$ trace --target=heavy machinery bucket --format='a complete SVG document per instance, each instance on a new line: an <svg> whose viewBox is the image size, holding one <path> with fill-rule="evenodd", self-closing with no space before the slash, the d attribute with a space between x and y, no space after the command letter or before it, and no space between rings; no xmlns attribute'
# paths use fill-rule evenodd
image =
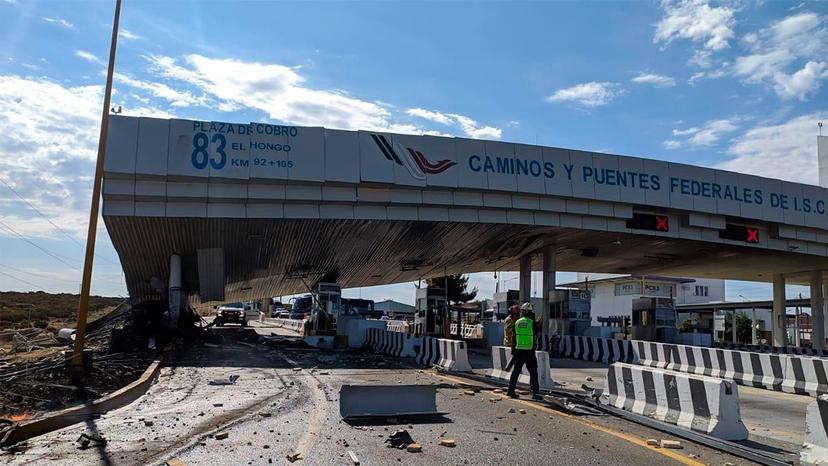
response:
<svg viewBox="0 0 828 466"><path fill-rule="evenodd" d="M342 385L340 392L340 414L344 419L378 417L430 416L446 414L437 411L436 400L436 387L432 385Z"/></svg>

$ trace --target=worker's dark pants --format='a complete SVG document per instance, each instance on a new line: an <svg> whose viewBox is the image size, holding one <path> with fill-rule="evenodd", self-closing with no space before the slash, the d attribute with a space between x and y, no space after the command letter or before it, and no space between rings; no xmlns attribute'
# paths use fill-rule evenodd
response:
<svg viewBox="0 0 828 466"><path fill-rule="evenodd" d="M533 394L539 394L538 372L536 355L534 350L520 350L516 349L512 351L514 363L508 389L509 394L514 392L517 382L525 364L529 373L530 379L530 384Z"/></svg>

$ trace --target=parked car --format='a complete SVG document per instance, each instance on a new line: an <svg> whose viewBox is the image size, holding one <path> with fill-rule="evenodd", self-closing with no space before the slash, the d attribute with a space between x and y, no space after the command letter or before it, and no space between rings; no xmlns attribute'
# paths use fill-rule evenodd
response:
<svg viewBox="0 0 828 466"><path fill-rule="evenodd" d="M214 319L216 326L223 326L228 323L237 323L246 328L248 322L246 313L244 308L242 307L220 306L217 310L215 320Z"/></svg>

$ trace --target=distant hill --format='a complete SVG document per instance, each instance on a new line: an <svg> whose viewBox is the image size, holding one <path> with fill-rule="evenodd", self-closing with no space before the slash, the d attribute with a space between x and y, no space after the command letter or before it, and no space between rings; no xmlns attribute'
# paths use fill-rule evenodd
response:
<svg viewBox="0 0 828 466"><path fill-rule="evenodd" d="M70 324L76 319L79 301L79 295L66 293L54 294L43 292L0 292L0 329L19 327L26 327L30 325L43 328L55 322ZM89 305L90 321L113 308L122 302L122 298L91 296Z"/></svg>

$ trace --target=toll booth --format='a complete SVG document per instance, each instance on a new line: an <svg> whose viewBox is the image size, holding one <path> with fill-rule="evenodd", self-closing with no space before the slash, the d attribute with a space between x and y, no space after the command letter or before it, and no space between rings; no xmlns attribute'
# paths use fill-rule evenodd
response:
<svg viewBox="0 0 828 466"><path fill-rule="evenodd" d="M639 340L673 343L676 338L676 312L674 298L660 298L646 297L634 299L632 303L632 318L631 335L632 339Z"/></svg>
<svg viewBox="0 0 828 466"><path fill-rule="evenodd" d="M314 300L311 318L314 335L331 335L335 334L336 328L336 318L340 315L341 307L341 287L335 283L326 283L320 282L315 285L313 295Z"/></svg>
<svg viewBox="0 0 828 466"><path fill-rule="evenodd" d="M560 289L549 292L550 318L550 334L569 335L583 335L587 328L589 328L591 323L591 295L589 291L576 289Z"/></svg>
<svg viewBox="0 0 828 466"><path fill-rule="evenodd" d="M416 290L416 295L415 333L427 335L443 335L445 329L447 332L449 325L447 311L445 289L439 288L420 288Z"/></svg>

